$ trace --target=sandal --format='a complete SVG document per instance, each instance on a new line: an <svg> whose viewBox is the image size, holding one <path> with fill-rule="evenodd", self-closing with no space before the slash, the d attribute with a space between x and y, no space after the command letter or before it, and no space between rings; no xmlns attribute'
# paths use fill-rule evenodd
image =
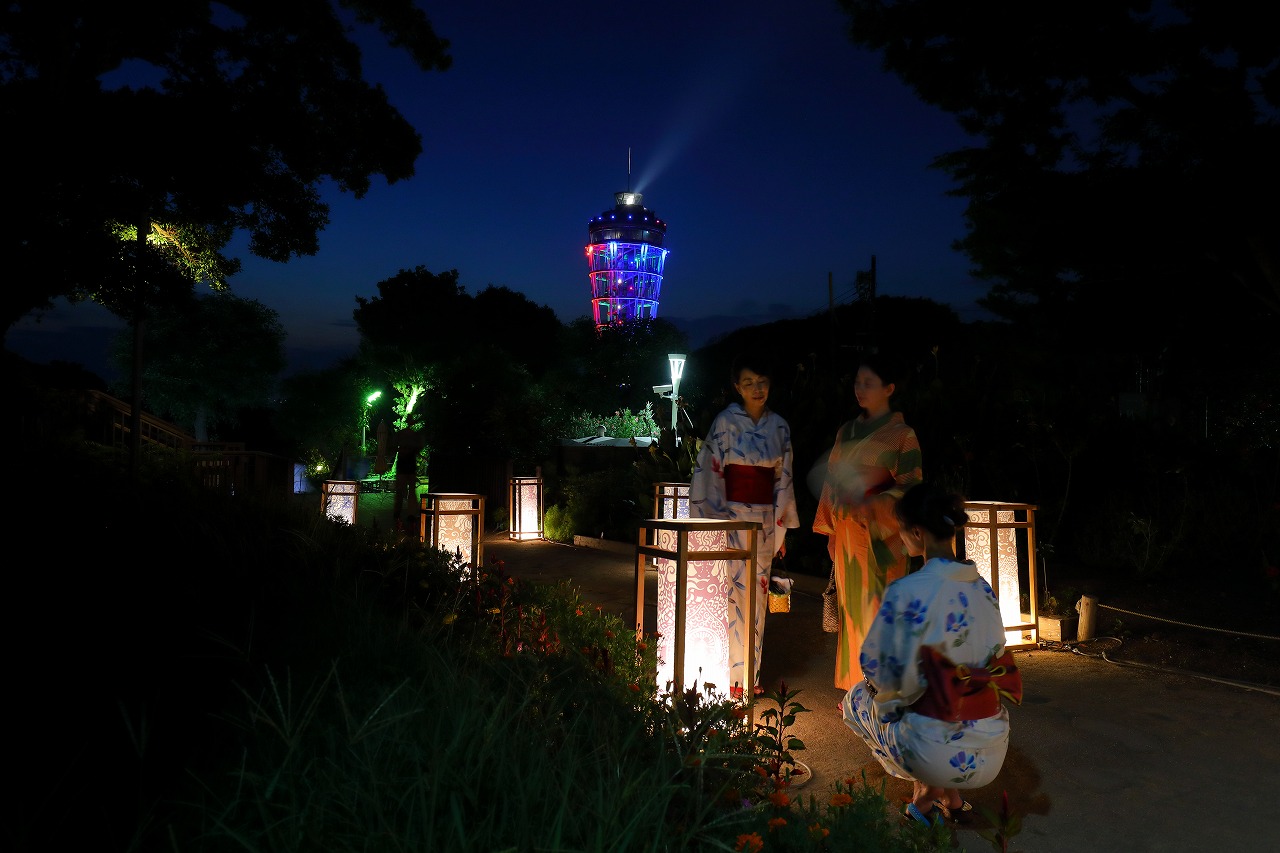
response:
<svg viewBox="0 0 1280 853"><path fill-rule="evenodd" d="M943 819L941 811L937 807L936 802L927 814L922 812L916 807L914 803L909 802L904 811L904 819L909 823L917 822L926 826L940 825Z"/></svg>
<svg viewBox="0 0 1280 853"><path fill-rule="evenodd" d="M962 798L961 806L953 809L949 807L941 800L936 800L933 802L934 810L940 812L947 819L953 820L958 823L969 823L972 819L973 805Z"/></svg>

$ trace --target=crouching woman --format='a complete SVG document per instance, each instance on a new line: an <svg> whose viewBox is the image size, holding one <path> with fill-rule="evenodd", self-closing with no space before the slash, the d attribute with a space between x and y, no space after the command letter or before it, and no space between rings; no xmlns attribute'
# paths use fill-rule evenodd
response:
<svg viewBox="0 0 1280 853"><path fill-rule="evenodd" d="M923 568L890 584L861 648L859 661L864 678L847 692L841 705L845 723L864 740L889 775L913 781L913 795L904 812L905 819L926 824L942 821L948 815L962 822L969 807L959 790L981 788L994 780L1004 763L1011 728L1004 701L1021 702L1021 677L1005 644L1005 635L997 599L972 562L955 560L955 532L968 521L961 498L925 482L909 489L894 507L909 553L925 555Z"/></svg>

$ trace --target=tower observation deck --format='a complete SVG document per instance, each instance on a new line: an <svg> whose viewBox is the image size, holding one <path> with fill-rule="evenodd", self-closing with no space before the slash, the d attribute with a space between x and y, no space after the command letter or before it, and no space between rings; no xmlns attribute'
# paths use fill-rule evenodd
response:
<svg viewBox="0 0 1280 853"><path fill-rule="evenodd" d="M657 317L664 266L668 251L663 246L667 225L642 204L643 194L627 191L615 192L616 206L588 222L590 242L586 247L594 320L597 328Z"/></svg>

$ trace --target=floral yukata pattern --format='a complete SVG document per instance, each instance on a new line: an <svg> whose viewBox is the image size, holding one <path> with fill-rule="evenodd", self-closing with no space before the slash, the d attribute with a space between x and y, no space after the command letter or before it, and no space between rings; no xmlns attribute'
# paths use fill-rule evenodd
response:
<svg viewBox="0 0 1280 853"><path fill-rule="evenodd" d="M741 404L733 403L717 415L699 453L691 480L689 499L689 517L760 522L761 528L758 538L755 578L757 585L755 615L747 618L746 574L740 561L733 561L725 591L729 635L730 685L744 686L745 661L742 650L747 626L754 623L754 655L757 666L755 679L758 683L767 601L767 586L773 558L782 547L786 529L799 527L793 481L793 456L790 427L786 420L770 410L765 411L758 422L754 422ZM728 464L774 467L773 504L749 504L727 500L723 468ZM736 548L746 547L745 537L736 532L730 534L730 546Z"/></svg>
<svg viewBox="0 0 1280 853"><path fill-rule="evenodd" d="M919 667L919 647L929 644L959 665L983 666L1004 652L1004 630L995 596L972 562L933 558L918 571L890 584L861 649L860 664L865 678L847 691L842 704L844 721L865 742L889 775L942 787L967 789L988 785L1000 771L1008 748L1009 718L1005 707L995 716L976 721L946 722L912 712L911 705L925 693L926 681Z"/></svg>

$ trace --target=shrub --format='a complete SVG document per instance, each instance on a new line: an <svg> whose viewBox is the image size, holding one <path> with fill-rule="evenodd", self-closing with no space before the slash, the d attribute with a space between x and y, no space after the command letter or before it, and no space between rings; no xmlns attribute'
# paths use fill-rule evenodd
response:
<svg viewBox="0 0 1280 853"><path fill-rule="evenodd" d="M548 507L545 512L543 522L545 539L565 543L572 543L574 534L570 516L567 508L557 504Z"/></svg>
<svg viewBox="0 0 1280 853"><path fill-rule="evenodd" d="M605 470L563 477L560 484L561 495L565 498L571 533L626 542L635 542L640 520L649 516L642 513L638 499L635 477L629 470L615 471ZM645 513L651 508L646 505Z"/></svg>
<svg viewBox="0 0 1280 853"><path fill-rule="evenodd" d="M623 409L602 417L583 412L572 417L569 424L570 438L576 438L596 436L600 433L600 427L604 428L604 435L614 438L633 438L646 437L657 438L661 431L653 416L652 403L646 403L643 409L633 414L629 409Z"/></svg>

